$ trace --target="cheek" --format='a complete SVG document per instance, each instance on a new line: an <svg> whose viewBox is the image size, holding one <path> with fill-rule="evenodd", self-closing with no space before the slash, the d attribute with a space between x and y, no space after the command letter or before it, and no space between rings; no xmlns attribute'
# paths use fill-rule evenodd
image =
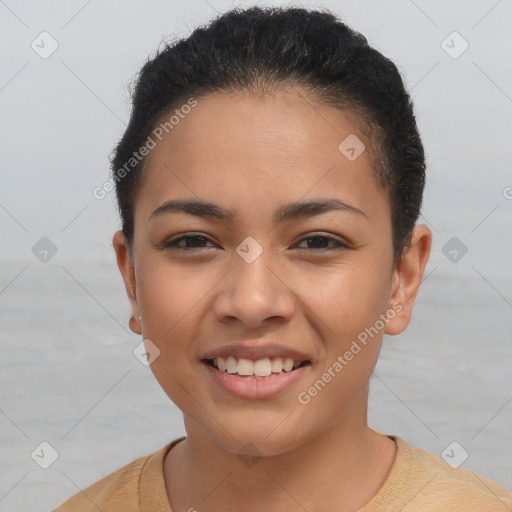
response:
<svg viewBox="0 0 512 512"><path fill-rule="evenodd" d="M202 272L186 270L181 267L158 262L155 257L151 264L147 264L142 275L142 283L139 289L139 298L143 323L143 337L152 341L161 352L151 365L151 369L162 388L178 406L187 409L187 393L195 393L196 372L199 363L196 358L194 340L200 338L201 323L197 315L204 315L204 301L208 300L208 291L212 291L215 281L211 282L207 274Z"/></svg>
<svg viewBox="0 0 512 512"><path fill-rule="evenodd" d="M143 321L143 337L152 341L159 349L159 355L152 363L150 368L162 389L181 410L192 415L196 414L190 397L199 395L201 390L196 384L199 363L194 352L194 340L198 338L199 326L198 314L210 286L204 275L185 271L176 266L152 262L145 270L139 297Z"/></svg>
<svg viewBox="0 0 512 512"><path fill-rule="evenodd" d="M301 391L299 401L304 410L315 411L310 417L312 425L319 424L328 425L337 420L357 403L366 389L380 352L382 341L382 321L379 316L386 311L388 292L386 275L375 270L370 271L367 265L364 270L355 266L340 273L332 272L329 279L319 280L308 285L308 298L317 302L309 306L321 317L315 328L322 335L325 350L311 379ZM315 289L320 291L315 295Z"/></svg>
<svg viewBox="0 0 512 512"><path fill-rule="evenodd" d="M388 276L381 267L367 261L363 263L359 262L335 268L324 269L307 279L302 281L298 280L299 286L295 289L300 291L301 299L308 308L315 313L324 325L324 329L331 331L330 339L336 337L335 343L345 343L356 337L364 329L374 325L380 314L385 312L388 302L390 289Z"/></svg>
<svg viewBox="0 0 512 512"><path fill-rule="evenodd" d="M139 288L139 300L145 321L144 323L147 330L144 334L151 335L160 340L172 339L190 323L190 317L194 317L203 300L208 300L208 293L212 291L217 281L211 273L183 267L179 265L173 265L153 257L153 261L147 263L143 271L141 278L142 283Z"/></svg>

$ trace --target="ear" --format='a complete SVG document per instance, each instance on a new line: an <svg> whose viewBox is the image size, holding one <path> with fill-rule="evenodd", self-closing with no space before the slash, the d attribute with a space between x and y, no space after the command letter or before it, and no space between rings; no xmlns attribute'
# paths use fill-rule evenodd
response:
<svg viewBox="0 0 512 512"><path fill-rule="evenodd" d="M429 258L432 239L432 234L430 229L425 225L417 225L413 231L410 245L406 250L397 266L393 272L389 307L397 313L386 325L385 333L391 335L401 334L409 324L411 317L414 303L423 278L424 271Z"/></svg>
<svg viewBox="0 0 512 512"><path fill-rule="evenodd" d="M131 314L129 322L129 326L132 331L138 334L142 334L142 330L138 305L137 300L136 287L137 285L136 280L134 263L128 247L128 243L122 231L118 231L114 234L113 241L113 246L116 254L117 264L123 278L126 290L131 306Z"/></svg>

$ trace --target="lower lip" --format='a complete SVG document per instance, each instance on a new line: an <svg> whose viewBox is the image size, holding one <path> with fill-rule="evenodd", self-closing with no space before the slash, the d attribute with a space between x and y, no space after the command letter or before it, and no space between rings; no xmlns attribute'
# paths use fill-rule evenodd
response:
<svg viewBox="0 0 512 512"><path fill-rule="evenodd" d="M253 378L241 377L236 374L229 374L214 367L206 363L203 363L215 383L231 393L237 396L250 399L262 399L274 396L295 384L304 374L309 369L309 365L301 367L289 372L285 372L265 378Z"/></svg>

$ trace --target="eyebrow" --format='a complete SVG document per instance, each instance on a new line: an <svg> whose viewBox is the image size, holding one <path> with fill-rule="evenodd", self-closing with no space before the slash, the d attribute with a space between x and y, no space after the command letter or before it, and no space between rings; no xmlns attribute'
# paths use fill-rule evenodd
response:
<svg viewBox="0 0 512 512"><path fill-rule="evenodd" d="M288 221L300 218L310 217L333 211L339 211L348 212L363 216L368 219L367 215L361 210L336 198L327 198L325 199L319 199L303 202L295 202L284 205L275 210L273 217L274 222ZM177 199L167 201L157 208L150 216L149 220L166 213L185 213L201 217L209 217L221 220L227 222L232 222L237 216L236 210L224 208L211 202L198 200Z"/></svg>

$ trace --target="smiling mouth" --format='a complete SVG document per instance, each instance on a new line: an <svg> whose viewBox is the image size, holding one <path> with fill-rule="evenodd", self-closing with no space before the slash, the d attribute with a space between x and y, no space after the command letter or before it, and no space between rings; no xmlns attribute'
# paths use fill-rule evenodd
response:
<svg viewBox="0 0 512 512"><path fill-rule="evenodd" d="M273 357L254 360L230 356L228 357L219 357L212 359L202 359L204 363L222 372L248 379L264 379L270 377L276 377L283 374L290 373L299 368L311 365L310 360L298 361L291 358Z"/></svg>

